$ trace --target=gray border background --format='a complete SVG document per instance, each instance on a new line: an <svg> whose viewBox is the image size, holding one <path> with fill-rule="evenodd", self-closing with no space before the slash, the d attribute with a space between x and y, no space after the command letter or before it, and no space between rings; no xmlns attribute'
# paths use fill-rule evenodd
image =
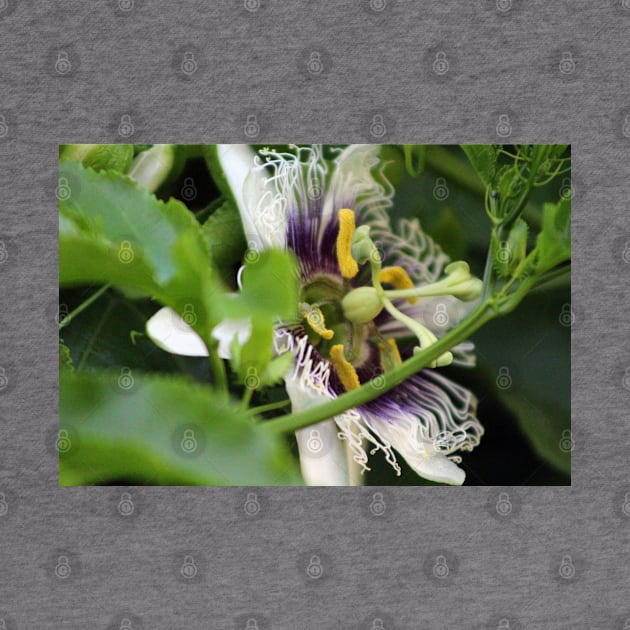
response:
<svg viewBox="0 0 630 630"><path fill-rule="evenodd" d="M630 619L628 600L628 396L628 268L621 253L630 237L628 210L630 129L623 127L630 110L629 0L526 2L518 0L474 0L468 3L379 0L349 2L259 1L160 3L146 0L46 3L0 0L0 234L8 255L2 266L1 361L5 379L0 398L0 614L7 630L38 628L187 628L240 628L279 629L351 628L422 629L623 628ZM243 510L247 489L179 488L129 488L132 511L119 510L123 488L58 489L54 441L57 422L57 147L60 142L120 142L119 125L124 114L133 122L132 142L248 142L244 124L252 114L260 128L256 142L371 142L374 116L382 116L379 142L496 142L499 116L509 117L509 142L572 142L574 151L573 392L573 472L571 488L385 488L386 519L369 513L372 489L257 489L262 509L252 516ZM502 517L495 508L501 490L509 493L514 509ZM313 555L320 558L323 576L309 579L306 569ZM444 579L434 577L436 556L444 555L450 571ZM192 556L197 574L185 579L180 571L186 556ZM436 74L433 63L440 51L447 57L448 72ZM70 572L58 569L60 556L67 556ZM559 65L568 52L573 64Z"/></svg>

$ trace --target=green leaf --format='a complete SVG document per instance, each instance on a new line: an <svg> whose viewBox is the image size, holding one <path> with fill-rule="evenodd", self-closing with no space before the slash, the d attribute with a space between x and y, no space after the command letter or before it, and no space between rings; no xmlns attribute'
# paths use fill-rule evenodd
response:
<svg viewBox="0 0 630 630"><path fill-rule="evenodd" d="M122 173L127 173L131 165L134 154L134 150L133 145L127 144L105 144L101 145L80 144L76 145L62 145L60 152L60 158L73 160L81 162L84 166L89 167L97 171L106 170L116 171Z"/></svg>
<svg viewBox="0 0 630 630"><path fill-rule="evenodd" d="M72 162L66 162L61 165L61 173L70 183L70 196L60 202L60 211L63 216L80 223L83 230L92 232L114 243L128 243L139 247L143 256L155 271L158 280L164 280L173 275L175 265L169 253L177 238L186 230L197 230L200 234L200 228L193 216L181 202L172 199L165 203L159 200L127 178L113 173L98 173Z"/></svg>
<svg viewBox="0 0 630 630"><path fill-rule="evenodd" d="M497 164L497 149L495 145L460 145L479 177L485 185L491 185L494 181Z"/></svg>
<svg viewBox="0 0 630 630"><path fill-rule="evenodd" d="M68 347L76 368L85 371L108 369L120 371L123 366L131 369L152 372L171 373L176 372L188 374L200 382L207 383L209 370L207 357L184 357L159 350L147 335L143 334L146 322L156 312L156 304L150 299L136 300L125 299L124 294L112 289L91 306L73 318L63 330L63 341ZM67 304L70 311L83 301L85 291L81 289L65 289L60 292L60 302Z"/></svg>
<svg viewBox="0 0 630 630"><path fill-rule="evenodd" d="M242 346L238 360L238 374L248 388L259 389L263 383L262 377L266 372L273 355L273 321L270 317L265 318L258 316L252 320L252 330L251 335L247 342Z"/></svg>
<svg viewBox="0 0 630 630"><path fill-rule="evenodd" d="M223 287L213 266L211 255L199 224L182 203L172 199L164 203L123 176L109 172L98 173L73 162L63 162L61 171L68 184L70 194L60 202L60 284L64 286L85 283L109 282L117 286L151 295L180 313L192 311L193 327L207 343L211 343L210 331L224 316L221 297Z"/></svg>
<svg viewBox="0 0 630 630"><path fill-rule="evenodd" d="M106 170L110 170L117 171L121 173L127 173L131 164L133 157L133 149L132 145L126 144L113 144L109 145L99 145L98 148L90 152L83 161L84 166L92 168L97 171Z"/></svg>
<svg viewBox="0 0 630 630"><path fill-rule="evenodd" d="M552 401L548 401L543 405L532 395L525 396L516 394L502 396L507 406L517 417L521 428L538 454L560 471L568 475L571 475L571 450L563 447L564 441L571 436L570 429L571 422L569 410L561 405L556 404Z"/></svg>
<svg viewBox="0 0 630 630"><path fill-rule="evenodd" d="M427 145L407 145L403 145L403 150L405 161L405 167L409 175L416 178L423 174L425 170L426 164Z"/></svg>
<svg viewBox="0 0 630 630"><path fill-rule="evenodd" d="M299 284L296 258L290 253L275 249L269 249L259 253L252 251L245 258L245 268L242 275L242 290L237 298L229 308L233 317L259 316L289 320L295 318L297 311Z"/></svg>
<svg viewBox="0 0 630 630"><path fill-rule="evenodd" d="M430 230L432 236L440 245L446 254L453 260L460 260L466 258L467 248L467 235L460 220L450 207L442 207L439 211L435 220L431 223Z"/></svg>
<svg viewBox="0 0 630 630"><path fill-rule="evenodd" d="M269 436L258 431L250 418L245 418L239 405L230 401L224 401L207 387L195 385L183 379L157 377L128 372L123 381L119 375L62 372L60 380L60 429L68 432L71 447L60 455L60 485L90 485L120 481L156 485L299 485L300 477L282 439Z"/></svg>
<svg viewBox="0 0 630 630"><path fill-rule="evenodd" d="M495 393L514 414L522 431L527 437L538 454L561 471L570 473L570 453L559 448L563 433L571 429L571 329L561 324L560 317L563 310L571 300L570 287L566 284L529 294L517 308L506 316L496 319L476 332L473 339L479 361L490 367L491 381L495 386Z"/></svg>
<svg viewBox="0 0 630 630"><path fill-rule="evenodd" d="M227 316L234 319L250 319L252 327L252 332L247 342L239 349L236 343L232 344L231 361L232 368L238 373L242 381L253 383L247 386L256 389L266 382L268 366L272 359L273 350L272 346L274 325L279 320L287 322L296 318L299 286L298 280L297 263L293 255L283 251L270 249L259 253L252 250L245 259L245 268L241 277L242 289L224 302ZM275 378L276 372L272 369L271 377Z"/></svg>
<svg viewBox="0 0 630 630"><path fill-rule="evenodd" d="M524 259L527 252L527 240L529 227L525 221L519 217L514 223L506 241L500 242L495 232L492 232L492 245L493 265L499 276L504 277L510 276Z"/></svg>
<svg viewBox="0 0 630 630"><path fill-rule="evenodd" d="M216 265L221 268L229 267L240 262L247 246L239 213L233 204L224 201L210 216L202 226L203 232Z"/></svg>
<svg viewBox="0 0 630 630"><path fill-rule="evenodd" d="M59 344L59 369L66 369L73 370L74 368L72 360L69 347L62 342L64 341L60 339Z"/></svg>
<svg viewBox="0 0 630 630"><path fill-rule="evenodd" d="M544 203L543 208L542 228L537 239L537 272L542 273L570 259L571 255L571 204L569 199L563 199L558 204Z"/></svg>
<svg viewBox="0 0 630 630"><path fill-rule="evenodd" d="M275 358L268 364L261 380L263 387L278 384L288 372L292 365L295 357L294 352L288 352Z"/></svg>

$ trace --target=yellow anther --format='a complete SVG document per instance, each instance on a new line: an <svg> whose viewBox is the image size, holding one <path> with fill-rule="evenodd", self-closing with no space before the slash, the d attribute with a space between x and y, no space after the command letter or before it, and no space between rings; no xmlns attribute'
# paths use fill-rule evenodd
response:
<svg viewBox="0 0 630 630"><path fill-rule="evenodd" d="M343 277L349 279L354 277L358 272L358 264L353 258L351 252L352 239L355 231L355 218L354 211L349 209L341 209L338 214L339 224L339 230L336 243L336 250L338 265Z"/></svg>
<svg viewBox="0 0 630 630"><path fill-rule="evenodd" d="M401 364L402 360L396 343L394 339L389 339L379 343L378 346L380 353L380 360L383 371L388 371Z"/></svg>
<svg viewBox="0 0 630 630"><path fill-rule="evenodd" d="M299 306L301 313L313 331L326 340L330 340L334 336L334 332L326 327L324 315L320 308L315 306L312 306L306 303L301 303Z"/></svg>
<svg viewBox="0 0 630 630"><path fill-rule="evenodd" d="M360 382L355 368L345 358L343 344L335 344L330 351L330 359L346 391L350 391L360 387Z"/></svg>
<svg viewBox="0 0 630 630"><path fill-rule="evenodd" d="M397 290L411 289L415 287L405 269L399 266L385 267L381 270L379 280L380 278L381 283L385 283L393 285ZM414 304L418 298L410 297L406 299L410 304Z"/></svg>

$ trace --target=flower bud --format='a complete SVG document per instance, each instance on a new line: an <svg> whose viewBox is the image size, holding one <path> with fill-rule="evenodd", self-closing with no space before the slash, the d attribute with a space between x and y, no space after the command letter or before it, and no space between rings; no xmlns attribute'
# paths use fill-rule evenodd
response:
<svg viewBox="0 0 630 630"><path fill-rule="evenodd" d="M382 303L374 287L360 287L353 290L344 297L342 301L342 308L346 319L352 322L361 324L370 322L380 313L383 307Z"/></svg>
<svg viewBox="0 0 630 630"><path fill-rule="evenodd" d="M364 264L371 256L375 246L369 235L370 230L369 226L363 225L356 229L352 240L351 249L352 257L360 264Z"/></svg>

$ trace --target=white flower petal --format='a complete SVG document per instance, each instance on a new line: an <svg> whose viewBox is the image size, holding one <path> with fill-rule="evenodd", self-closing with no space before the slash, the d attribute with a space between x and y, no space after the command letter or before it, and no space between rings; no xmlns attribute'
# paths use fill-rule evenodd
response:
<svg viewBox="0 0 630 630"><path fill-rule="evenodd" d="M407 463L419 476L431 481L452 485L462 485L465 479L465 472L446 456L437 450L431 441L422 438L420 434L421 425L417 418L403 413L400 417L390 421L376 417L374 414L368 414L366 418L371 429L385 442L390 444L405 459Z"/></svg>
<svg viewBox="0 0 630 630"><path fill-rule="evenodd" d="M219 341L218 348L218 355L223 359L231 359L231 345L236 335L238 343L241 346L247 342L251 334L252 327L251 320L247 319L243 320L236 320L226 319L218 324L212 331L212 337Z"/></svg>
<svg viewBox="0 0 630 630"><path fill-rule="evenodd" d="M310 486L346 486L350 485L345 448L338 436L338 430L334 421L329 420L305 428L295 432L299 450L302 475L306 484Z"/></svg>
<svg viewBox="0 0 630 630"><path fill-rule="evenodd" d="M320 423L299 430L295 432L300 455L300 464L304 480L307 485L332 486L349 486L349 476L345 448L338 436L339 429L333 420L327 420ZM298 379L288 375L285 379L287 392L291 400L293 411L302 411L328 401L330 397L307 387Z"/></svg>
<svg viewBox="0 0 630 630"><path fill-rule="evenodd" d="M343 208L358 209L354 207L356 198L368 192L373 191L379 187L372 176L371 169L377 164L380 145L357 144L349 146L342 151L336 160L336 165L324 200L323 209L322 225L325 225L333 213Z"/></svg>
<svg viewBox="0 0 630 630"><path fill-rule="evenodd" d="M249 249L259 251L271 247L283 247L286 243L286 207L287 203L286 194L288 188L292 183L289 172L285 170L279 178L266 177L260 161L248 145L217 145L217 157L237 205Z"/></svg>
<svg viewBox="0 0 630 630"><path fill-rule="evenodd" d="M157 346L170 353L188 356L208 356L208 350L204 342L194 330L172 309L166 307L161 309L147 321L146 328L147 334Z"/></svg>
<svg viewBox="0 0 630 630"><path fill-rule="evenodd" d="M265 179L258 171L253 171L255 164L255 152L246 144L219 144L216 148L219 162L235 201L242 220L244 231L250 248L260 252L264 246L262 238L255 225L255 217L251 214L257 206L265 191ZM245 185L247 179L247 198L245 194Z"/></svg>

